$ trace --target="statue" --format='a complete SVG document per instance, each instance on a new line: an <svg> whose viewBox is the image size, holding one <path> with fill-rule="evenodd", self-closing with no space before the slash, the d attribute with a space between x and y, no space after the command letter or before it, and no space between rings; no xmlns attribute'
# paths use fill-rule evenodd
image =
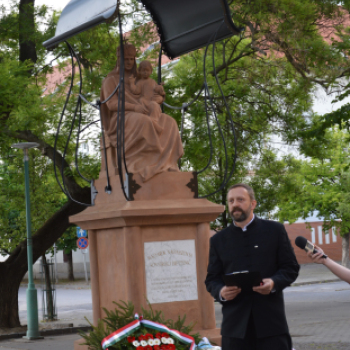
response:
<svg viewBox="0 0 350 350"><path fill-rule="evenodd" d="M140 63L138 69L137 84L135 84L135 78L131 75L129 79L130 83L130 88L133 94L140 95L139 102L145 107L148 112L147 114L153 118L158 119L161 112L160 104L164 102L165 96L165 92L162 85L158 85L154 80L150 78L153 69L151 63L146 60Z"/></svg>
<svg viewBox="0 0 350 350"><path fill-rule="evenodd" d="M178 159L183 155L183 149L176 120L161 111L160 105L164 100L165 95L163 87L157 84L150 76L152 67L150 63L141 62L138 76L136 61L136 48L130 44L124 44L125 86L125 152L126 164L129 172L134 174L139 173L145 183L156 174L167 171L179 171L177 164ZM105 132L112 147L117 147L117 125L118 95L117 93L106 103L101 105L101 116ZM101 91L101 102L109 97L115 89L119 82L119 72L120 46L117 50L117 64L114 70L110 72L103 81Z"/></svg>

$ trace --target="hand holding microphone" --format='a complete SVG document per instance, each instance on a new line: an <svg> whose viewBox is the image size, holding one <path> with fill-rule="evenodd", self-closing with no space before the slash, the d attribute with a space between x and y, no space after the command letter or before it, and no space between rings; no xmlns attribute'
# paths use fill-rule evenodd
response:
<svg viewBox="0 0 350 350"><path fill-rule="evenodd" d="M315 245L310 242L303 237L302 236L298 236L295 241L295 243L299 248L304 249L309 257L313 262L325 265L328 269L338 277L344 281L350 284L350 270L343 266L342 266L335 262L326 255L324 253L322 249Z"/></svg>
<svg viewBox="0 0 350 350"><path fill-rule="evenodd" d="M295 240L295 244L300 248L306 250L307 254L314 262L318 263L322 263L324 262L320 259L326 259L328 256L324 254L323 250L317 246L316 246L309 241L305 238L301 236L298 236Z"/></svg>
<svg viewBox="0 0 350 350"><path fill-rule="evenodd" d="M307 255L314 263L323 264L324 264L327 257L327 255L325 255L323 250L317 246L315 244L315 248L313 252L309 251L308 253L307 251Z"/></svg>

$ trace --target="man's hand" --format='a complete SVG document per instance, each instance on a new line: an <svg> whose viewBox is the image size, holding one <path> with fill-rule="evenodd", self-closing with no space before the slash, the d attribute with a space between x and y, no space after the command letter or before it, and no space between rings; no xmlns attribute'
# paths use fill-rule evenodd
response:
<svg viewBox="0 0 350 350"><path fill-rule="evenodd" d="M227 301L232 300L241 292L241 289L235 286L229 286L231 287L225 286L221 289L220 293L222 298Z"/></svg>
<svg viewBox="0 0 350 350"><path fill-rule="evenodd" d="M319 252L314 254L312 252L308 252L307 255L314 263L323 264L325 264L324 263L326 259L322 258L323 254L324 256L324 251L319 247L315 245L315 249Z"/></svg>
<svg viewBox="0 0 350 350"><path fill-rule="evenodd" d="M263 295L267 295L271 293L271 292L274 288L274 282L273 280L268 278L269 279L263 279L263 284L259 286L255 287L253 287L253 291L254 291Z"/></svg>

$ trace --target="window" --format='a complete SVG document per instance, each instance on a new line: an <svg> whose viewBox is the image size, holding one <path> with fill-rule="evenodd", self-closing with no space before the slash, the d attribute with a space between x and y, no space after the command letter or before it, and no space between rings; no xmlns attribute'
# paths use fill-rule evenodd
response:
<svg viewBox="0 0 350 350"><path fill-rule="evenodd" d="M323 226L318 226L318 244L321 245L323 244L322 227Z"/></svg>

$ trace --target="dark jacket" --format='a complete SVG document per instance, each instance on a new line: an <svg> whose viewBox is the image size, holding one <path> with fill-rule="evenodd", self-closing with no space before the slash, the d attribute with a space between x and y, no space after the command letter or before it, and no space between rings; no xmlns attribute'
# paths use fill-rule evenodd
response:
<svg viewBox="0 0 350 350"><path fill-rule="evenodd" d="M295 281L298 275L299 266L285 229L283 225L277 222L260 219L256 217L252 223L247 227L247 231L243 232L241 228L232 225L214 235L210 241L210 247L208 271L205 283L208 291L216 300L220 300L219 293L224 285L222 275L242 270L260 271L262 278L271 278L274 282L275 292L265 296L255 292L242 292L234 300L222 302L223 319L221 331L222 336L244 338L249 318L252 313L257 334L259 338L288 333L288 328L285 313L283 294L282 290Z"/></svg>

